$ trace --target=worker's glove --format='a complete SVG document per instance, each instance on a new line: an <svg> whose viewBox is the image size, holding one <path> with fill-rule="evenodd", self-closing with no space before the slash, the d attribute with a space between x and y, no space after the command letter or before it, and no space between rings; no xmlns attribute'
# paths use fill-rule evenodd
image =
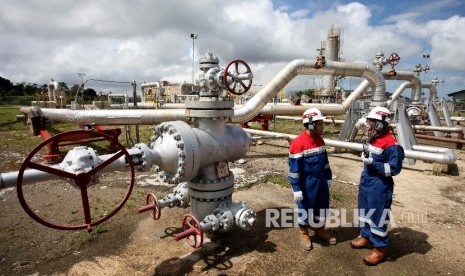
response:
<svg viewBox="0 0 465 276"><path fill-rule="evenodd" d="M302 191L296 191L298 192L293 192L294 196L294 202L296 203L303 200L303 196Z"/></svg>
<svg viewBox="0 0 465 276"><path fill-rule="evenodd" d="M361 158L364 164L368 165L372 164L373 160L371 153L371 151L368 156L367 158L363 152L362 151Z"/></svg>
<svg viewBox="0 0 465 276"><path fill-rule="evenodd" d="M327 180L328 189L330 189L332 185L332 180Z"/></svg>

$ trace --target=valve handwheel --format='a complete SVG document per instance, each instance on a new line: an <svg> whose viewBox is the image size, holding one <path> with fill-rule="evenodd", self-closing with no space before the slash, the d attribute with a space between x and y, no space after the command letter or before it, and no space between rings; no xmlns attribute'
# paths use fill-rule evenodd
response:
<svg viewBox="0 0 465 276"><path fill-rule="evenodd" d="M190 214L187 214L184 218L182 224L184 228L184 231L174 236L175 241L179 241L180 239L187 238L187 242L194 248L200 248L203 244L203 230L200 223L199 222L195 217Z"/></svg>
<svg viewBox="0 0 465 276"><path fill-rule="evenodd" d="M252 75L251 70L248 64L241 60L234 60L229 63L226 68L224 72L223 79L224 84L229 92L236 95L241 95L247 92L250 88L252 84ZM236 89L238 84L240 85L240 89ZM246 68L242 73L240 70ZM246 83L243 82L246 81Z"/></svg>
<svg viewBox="0 0 465 276"><path fill-rule="evenodd" d="M147 205L143 207L137 209L137 212L140 213L148 211L150 212L150 216L155 220L157 220L159 219L161 215L161 211L160 207L158 203L157 197L152 193L148 193L146 199L146 201Z"/></svg>
<svg viewBox="0 0 465 276"><path fill-rule="evenodd" d="M35 220L45 226L56 229L63 230L71 230L86 229L90 232L92 226L97 225L107 220L118 212L128 200L134 185L134 167L131 157L125 148L114 138L106 134L99 132L87 130L77 130L58 134L44 141L29 154L24 161L18 173L17 184L17 194L21 205L28 215ZM73 180L76 185L80 190L84 216L85 223L74 225L60 225L51 223L38 216L29 206L24 197L22 180L23 180L24 173L27 168L39 170L63 178L67 178ZM103 138L114 145L120 150L108 159L94 167L90 171L75 173L69 172L56 168L36 163L31 161L38 152L52 142L61 141L59 142L73 141L73 137L81 137L86 135L90 138ZM93 175L94 175L120 158L121 156L125 156L129 166L131 175L130 182L123 200L110 212L96 221L92 221L91 211L87 189Z"/></svg>
<svg viewBox="0 0 465 276"><path fill-rule="evenodd" d="M398 64L400 60L400 56L396 53L392 53L389 58L389 63L393 66L397 65Z"/></svg>
<svg viewBox="0 0 465 276"><path fill-rule="evenodd" d="M430 68L427 64L424 69L424 72L427 73L430 71Z"/></svg>

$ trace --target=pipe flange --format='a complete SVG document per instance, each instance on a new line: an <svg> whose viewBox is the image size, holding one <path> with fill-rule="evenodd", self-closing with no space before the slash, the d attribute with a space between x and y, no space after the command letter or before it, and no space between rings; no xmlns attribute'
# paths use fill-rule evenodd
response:
<svg viewBox="0 0 465 276"><path fill-rule="evenodd" d="M254 224L256 219L256 215L254 211L248 208L246 208L239 210L236 214L236 225L238 225L241 229L246 230L250 230L251 228Z"/></svg>
<svg viewBox="0 0 465 276"><path fill-rule="evenodd" d="M212 232L219 230L220 226L220 222L218 218L215 215L211 214L209 215L207 215L202 222L204 224L209 226L209 228L208 230Z"/></svg>
<svg viewBox="0 0 465 276"><path fill-rule="evenodd" d="M227 232L233 228L234 226L234 217L233 213L229 210L223 210L220 208L216 208L213 212L214 212L214 214L220 221L220 226L222 231Z"/></svg>
<svg viewBox="0 0 465 276"><path fill-rule="evenodd" d="M138 143L140 144L135 144L134 147L135 148L139 149L140 153L138 155L139 159L137 165L135 162L134 165L137 166L138 170L142 171L146 171L150 169L151 168L153 164L153 160L147 158L150 154L149 152L150 150L147 145L143 143Z"/></svg>
<svg viewBox="0 0 465 276"><path fill-rule="evenodd" d="M234 101L230 101L210 100L202 100L202 101L195 99L197 100L186 100L185 105L186 109L196 109L205 110L224 109L233 109L234 107Z"/></svg>
<svg viewBox="0 0 465 276"><path fill-rule="evenodd" d="M195 118L218 118L216 119L225 118L229 118L233 116L234 115L234 111L233 109L215 110L208 110L190 109L186 109L185 111L185 115L186 117Z"/></svg>
<svg viewBox="0 0 465 276"><path fill-rule="evenodd" d="M183 182L178 185L174 194L176 197L178 201L178 205L182 208L184 208L188 207L189 203L189 196L188 191L187 182Z"/></svg>
<svg viewBox="0 0 465 276"><path fill-rule="evenodd" d="M231 200L231 195L225 196L226 197L214 198L210 198L198 197L190 195L190 200L194 200L200 202L221 202L227 200Z"/></svg>
<svg viewBox="0 0 465 276"><path fill-rule="evenodd" d="M199 145L196 135L187 123L180 121L163 122L154 129L154 137L152 140L151 147L159 154L161 161L158 167L163 171L159 176L167 183L175 184L192 179L197 174L199 163Z"/></svg>

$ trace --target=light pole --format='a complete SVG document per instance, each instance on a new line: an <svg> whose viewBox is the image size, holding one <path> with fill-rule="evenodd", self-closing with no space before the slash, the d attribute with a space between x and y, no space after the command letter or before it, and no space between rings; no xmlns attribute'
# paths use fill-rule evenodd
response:
<svg viewBox="0 0 465 276"><path fill-rule="evenodd" d="M192 60L192 90L193 92L194 82L194 67L195 55L194 57L195 53L195 46L194 42L196 38L197 40L198 35L196 35L193 33L192 32L190 36L192 39L193 46L192 49L192 57L193 55Z"/></svg>
<svg viewBox="0 0 465 276"><path fill-rule="evenodd" d="M81 91L82 93L84 89L84 83L86 82L83 82L83 77L84 77L87 75L83 73L77 73L81 80L81 83L77 90L75 98L75 103L78 104L78 96L81 89ZM83 105L83 93L81 95L81 101Z"/></svg>

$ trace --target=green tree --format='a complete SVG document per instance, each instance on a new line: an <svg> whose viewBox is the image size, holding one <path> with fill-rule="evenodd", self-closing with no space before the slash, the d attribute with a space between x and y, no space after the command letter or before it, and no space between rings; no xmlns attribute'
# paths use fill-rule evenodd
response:
<svg viewBox="0 0 465 276"><path fill-rule="evenodd" d="M306 95L310 97L311 98L313 98L315 94L315 89L308 89L304 90L298 91L294 94L296 94L296 96L300 98L301 96L305 94Z"/></svg>
<svg viewBox="0 0 465 276"><path fill-rule="evenodd" d="M35 95L38 93L40 89L38 85L34 83L35 84L26 83L28 84L23 83L23 90L25 95Z"/></svg>
<svg viewBox="0 0 465 276"><path fill-rule="evenodd" d="M14 87L10 80L4 78L0 76L0 93L5 93L13 89Z"/></svg>
<svg viewBox="0 0 465 276"><path fill-rule="evenodd" d="M64 82L59 82L59 87L60 85L61 89L63 89L65 92L69 90L68 85Z"/></svg>
<svg viewBox="0 0 465 276"><path fill-rule="evenodd" d="M97 95L97 93L94 89L90 88L88 88L83 91L83 96L90 99L94 99Z"/></svg>

